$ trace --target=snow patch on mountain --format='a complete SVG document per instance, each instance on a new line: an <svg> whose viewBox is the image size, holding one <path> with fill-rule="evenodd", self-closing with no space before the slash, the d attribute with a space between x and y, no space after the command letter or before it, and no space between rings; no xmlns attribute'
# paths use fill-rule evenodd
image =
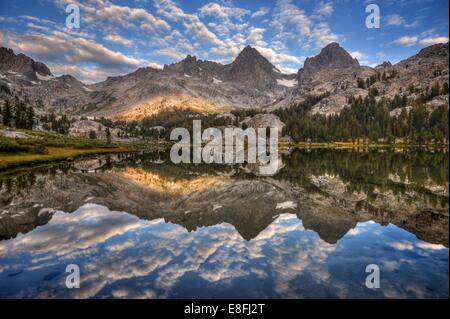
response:
<svg viewBox="0 0 450 319"><path fill-rule="evenodd" d="M50 75L44 76L46 75L42 75L37 72L35 73L38 79L42 81L48 81L53 79L54 77Z"/></svg>
<svg viewBox="0 0 450 319"><path fill-rule="evenodd" d="M295 209L297 206L297 204L291 201L285 201L287 202L277 203L276 208L277 209Z"/></svg>
<svg viewBox="0 0 450 319"><path fill-rule="evenodd" d="M290 79L292 80L286 79L277 79L277 84L282 86L291 87L295 87L297 84L297 80L295 79Z"/></svg>

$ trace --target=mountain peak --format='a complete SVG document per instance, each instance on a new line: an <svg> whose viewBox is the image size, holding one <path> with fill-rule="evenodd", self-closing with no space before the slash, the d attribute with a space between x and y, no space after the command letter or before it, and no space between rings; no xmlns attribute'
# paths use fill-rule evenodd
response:
<svg viewBox="0 0 450 319"><path fill-rule="evenodd" d="M246 58L258 58L260 57L265 59L257 49L249 45L247 45L239 54L236 59L236 60Z"/></svg>
<svg viewBox="0 0 450 319"><path fill-rule="evenodd" d="M37 79L36 72L43 76L50 76L52 75L50 71L46 65L40 62L35 61L29 57L21 53L16 55L13 50L5 47L0 47L0 71L12 71L20 73L25 75L30 78Z"/></svg>
<svg viewBox="0 0 450 319"><path fill-rule="evenodd" d="M332 42L328 44L321 50L328 50L337 48L341 48L339 43L335 42Z"/></svg>
<svg viewBox="0 0 450 319"><path fill-rule="evenodd" d="M359 62L355 59L344 49L336 42L332 42L323 48L319 54L314 57L306 59L303 68L299 70L298 77L299 81L303 80L308 76L324 69L334 69L355 67L359 67Z"/></svg>
<svg viewBox="0 0 450 319"><path fill-rule="evenodd" d="M197 60L196 56L192 56L189 54L180 62L186 62L188 63L197 62Z"/></svg>
<svg viewBox="0 0 450 319"><path fill-rule="evenodd" d="M276 80L280 74L275 67L255 48L249 45L243 49L232 63L226 66L225 71L225 77L228 81L241 83L254 88L267 88L276 85Z"/></svg>

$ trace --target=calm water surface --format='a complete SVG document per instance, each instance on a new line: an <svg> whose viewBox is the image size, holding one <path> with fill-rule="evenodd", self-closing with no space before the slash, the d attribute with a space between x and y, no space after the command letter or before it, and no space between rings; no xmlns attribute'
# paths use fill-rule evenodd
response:
<svg viewBox="0 0 450 319"><path fill-rule="evenodd" d="M31 171L0 175L0 298L448 298L448 234L449 164L447 151L406 150L352 151L348 150L295 150L284 153L277 175L270 177L257 176L258 168L250 165L237 166L217 165L173 165L165 152L108 156L38 168ZM381 288L369 290L365 285L367 264L377 264L381 272ZM66 289L66 267L70 264L80 265L81 288Z"/></svg>

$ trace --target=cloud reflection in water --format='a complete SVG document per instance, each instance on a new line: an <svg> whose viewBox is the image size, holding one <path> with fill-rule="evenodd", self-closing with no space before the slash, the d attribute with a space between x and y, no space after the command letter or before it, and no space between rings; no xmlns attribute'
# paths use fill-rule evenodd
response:
<svg viewBox="0 0 450 319"><path fill-rule="evenodd" d="M373 222L360 223L335 244L325 243L314 231L304 229L302 222L293 214L283 214L251 241L245 241L232 226L224 223L190 232L180 226L159 220L147 221L124 212L111 211L105 206L86 204L73 213L57 212L48 223L14 239L0 242L0 297L79 298L125 298L210 297L289 298L330 297L334 298L355 297L414 297L448 297L448 251L444 246L431 244L419 240L413 235L393 225L384 227ZM365 268L368 263L377 263L381 269L381 290L369 290L364 286ZM65 289L65 266L71 263L79 264L81 269L81 289Z"/></svg>

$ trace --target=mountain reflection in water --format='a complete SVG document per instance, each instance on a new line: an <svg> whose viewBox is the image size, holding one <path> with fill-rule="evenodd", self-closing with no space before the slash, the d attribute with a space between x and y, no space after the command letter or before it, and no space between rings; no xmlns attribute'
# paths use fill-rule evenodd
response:
<svg viewBox="0 0 450 319"><path fill-rule="evenodd" d="M173 165L164 152L113 156L56 165L0 178L0 298L22 297L131 298L233 297L260 298L343 298L348 297L403 298L448 297L448 153L440 151L408 150L396 151L296 150L284 156L278 173L272 177L255 177L255 167L218 165ZM81 289L65 288L65 266L74 263L81 266ZM364 287L367 264L378 264L381 270L381 289L373 290Z"/></svg>

